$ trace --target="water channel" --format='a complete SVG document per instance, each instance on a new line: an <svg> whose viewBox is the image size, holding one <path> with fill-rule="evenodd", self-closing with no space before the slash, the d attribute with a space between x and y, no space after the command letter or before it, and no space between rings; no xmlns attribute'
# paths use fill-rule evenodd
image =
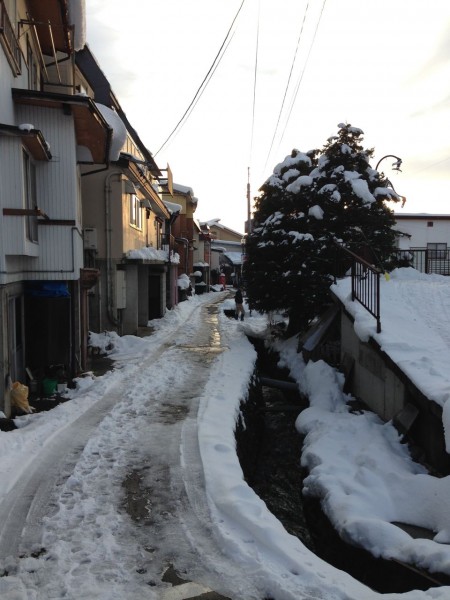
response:
<svg viewBox="0 0 450 600"><path fill-rule="evenodd" d="M288 374L279 370L276 365L278 356L269 353L257 340L252 340L258 352L257 375L248 401L243 410L246 427L238 427L236 433L239 458L247 481L289 533L299 538L305 546L324 560L380 593L401 593L416 589L424 590L440 585L449 585L448 578L438 579L433 576L397 562L375 558L363 549L346 544L342 541L321 509L319 501L302 496L302 479L308 474L303 472L300 463L302 439L295 428L295 421L298 415L309 403L296 392L260 385L261 379L270 378L278 380L288 380Z"/></svg>

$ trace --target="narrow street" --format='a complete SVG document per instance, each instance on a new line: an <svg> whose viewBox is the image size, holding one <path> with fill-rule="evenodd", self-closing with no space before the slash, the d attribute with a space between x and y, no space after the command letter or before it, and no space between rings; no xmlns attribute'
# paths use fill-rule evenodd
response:
<svg viewBox="0 0 450 600"><path fill-rule="evenodd" d="M189 320L172 333L137 366L123 377L121 383L72 423L57 432L38 454L32 456L23 477L19 479L0 505L0 560L10 574L19 573L21 581L36 594L33 598L72 598L71 590L78 589L77 598L129 598L136 599L161 598L218 598L225 597L236 574L236 567L223 556L211 533L197 437L197 395L208 379L210 366L222 348L217 319L219 296L216 301L195 307ZM155 377L154 384L149 386L149 375L162 370L172 374L167 378ZM118 369L125 369L134 356L119 362Z"/></svg>

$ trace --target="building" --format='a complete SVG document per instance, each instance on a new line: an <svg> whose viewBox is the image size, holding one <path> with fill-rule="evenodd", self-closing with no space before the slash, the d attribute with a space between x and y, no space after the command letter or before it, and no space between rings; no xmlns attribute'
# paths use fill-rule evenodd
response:
<svg viewBox="0 0 450 600"><path fill-rule="evenodd" d="M243 246L244 242L244 235L221 224L219 219L214 219L201 224L209 227L211 238L211 284L217 284L219 275L222 271L226 276L226 281L228 285L236 285L240 283L242 276Z"/></svg>
<svg viewBox="0 0 450 600"><path fill-rule="evenodd" d="M161 198L161 180L170 196L170 177L161 171L125 115L105 76L87 46L76 54L76 64L84 80L83 90L95 99L113 130L113 140L109 165L100 169L86 161L81 168L85 264L99 271L99 280L89 293L89 326L92 331L114 330L121 334L135 334L145 331L149 321L163 316L167 306L177 302L175 294L178 260L170 233L173 215Z"/></svg>
<svg viewBox="0 0 450 600"><path fill-rule="evenodd" d="M27 381L26 367L33 377L40 377L57 366L59 374L72 375L83 368L83 342L88 320L85 300L93 275L84 269L81 190L81 166L87 153L91 164L103 169L108 165L112 139L112 130L101 109L89 96L81 93L81 84L75 63L75 52L84 46L81 2L71 2L72 13L64 1L18 0L0 2L0 179L2 183L0 191L0 378L2 382ZM0 388L0 409L9 414L8 383Z"/></svg>
<svg viewBox="0 0 450 600"><path fill-rule="evenodd" d="M399 232L398 243L399 250L406 251L403 255L410 260L411 266L423 272L450 275L450 258L449 254L450 242L450 215L442 214L410 213L399 213L395 215L397 223L396 228Z"/></svg>

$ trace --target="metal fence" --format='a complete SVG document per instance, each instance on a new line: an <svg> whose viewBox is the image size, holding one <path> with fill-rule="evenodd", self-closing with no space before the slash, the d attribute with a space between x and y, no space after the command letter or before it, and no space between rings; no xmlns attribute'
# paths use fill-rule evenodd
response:
<svg viewBox="0 0 450 600"><path fill-rule="evenodd" d="M342 275L350 269L352 289L352 301L356 300L376 319L377 327L377 333L381 332L380 303L380 280L381 270L375 267L357 255L340 244L336 242L336 245L339 250L337 254L337 264L336 273Z"/></svg>
<svg viewBox="0 0 450 600"><path fill-rule="evenodd" d="M401 261L402 265L406 266L410 266L423 273L432 274L450 275L450 249L409 248L404 250L396 250L395 257Z"/></svg>

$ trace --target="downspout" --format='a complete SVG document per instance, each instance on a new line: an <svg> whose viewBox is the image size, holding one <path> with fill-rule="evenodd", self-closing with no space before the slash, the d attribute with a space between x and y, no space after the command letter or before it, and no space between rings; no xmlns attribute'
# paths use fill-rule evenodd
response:
<svg viewBox="0 0 450 600"><path fill-rule="evenodd" d="M110 322L115 326L120 326L120 320L114 316L113 307L114 288L113 279L113 271L111 241L112 235L111 212L111 194L112 190L111 185L111 180L113 176L119 176L119 181L121 181L122 173L121 171L116 171L108 174L105 179L105 186L104 190L105 200L105 227L106 249L106 273L107 277L106 288L106 293L107 315Z"/></svg>

